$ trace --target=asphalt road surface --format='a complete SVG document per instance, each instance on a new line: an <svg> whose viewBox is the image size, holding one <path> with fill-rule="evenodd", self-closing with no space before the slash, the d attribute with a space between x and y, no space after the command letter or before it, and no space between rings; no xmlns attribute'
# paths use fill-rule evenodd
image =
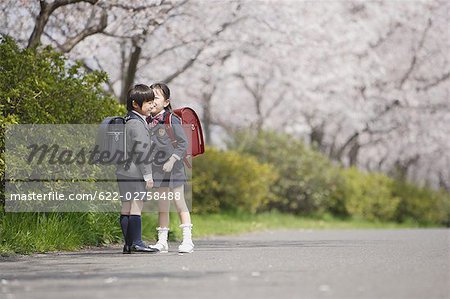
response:
<svg viewBox="0 0 450 299"><path fill-rule="evenodd" d="M409 298L450 298L449 281L450 263L449 258L450 230L446 229L424 230L327 230L309 231L305 230L260 232L233 237L219 237L197 240L195 253L181 255L176 252L177 244L171 243L171 252L164 254L143 254L123 255L119 247L98 248L83 251L4 257L0 258L0 298L122 298L155 298L159 299L176 298L232 298Z"/></svg>

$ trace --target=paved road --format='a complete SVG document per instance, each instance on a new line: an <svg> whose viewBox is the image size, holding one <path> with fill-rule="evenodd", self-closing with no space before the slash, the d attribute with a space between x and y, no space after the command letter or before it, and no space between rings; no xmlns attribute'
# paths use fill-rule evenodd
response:
<svg viewBox="0 0 450 299"><path fill-rule="evenodd" d="M88 250L72 253L58 253L0 258L0 298L137 298L181 298L332 298L450 298L449 262L450 230L414 230L282 231L261 232L232 237L220 237L197 241L196 253L180 255L175 252L155 255L121 255L119 247ZM172 244L172 249L176 249L177 244Z"/></svg>

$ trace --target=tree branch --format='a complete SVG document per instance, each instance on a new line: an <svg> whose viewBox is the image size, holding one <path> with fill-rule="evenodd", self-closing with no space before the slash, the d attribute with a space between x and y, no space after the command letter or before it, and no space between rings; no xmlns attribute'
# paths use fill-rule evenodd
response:
<svg viewBox="0 0 450 299"><path fill-rule="evenodd" d="M374 49L377 48L391 37L396 31L398 29L402 27L402 24L400 23L395 23L394 26L391 27L385 35L381 37L374 43L369 43L370 48Z"/></svg>
<svg viewBox="0 0 450 299"><path fill-rule="evenodd" d="M142 56L142 59L148 60L152 60L157 58L168 52L189 44L194 43L201 42L205 42L205 40L199 39L198 40L194 40L188 41L178 44L172 46L164 49L153 55L149 57L147 56ZM141 66L145 66L149 63L146 63Z"/></svg>
<svg viewBox="0 0 450 299"><path fill-rule="evenodd" d="M108 6L111 8L119 8L125 10L129 12L137 12L149 9L149 8L160 7L169 4L159 3L153 3L155 4L142 5L136 6L121 4L112 4Z"/></svg>
<svg viewBox="0 0 450 299"><path fill-rule="evenodd" d="M448 72L437 78L433 81L423 86L416 89L418 91L425 91L436 86L449 79L450 77L450 72Z"/></svg>
<svg viewBox="0 0 450 299"><path fill-rule="evenodd" d="M195 55L184 64L181 68L165 78L162 82L169 83L174 79L193 65L196 60L205 49L213 43L215 38L216 38L229 27L239 22L245 18L243 17L239 18L237 18L231 21L226 22L222 24L221 28L215 31L212 35L212 36L206 43L203 48L198 49Z"/></svg>
<svg viewBox="0 0 450 299"><path fill-rule="evenodd" d="M413 71L418 59L417 54L418 51L423 47L428 30L431 28L432 23L431 19L429 19L426 27L424 30L417 49L413 56L409 67L401 79L399 85L399 89L401 89L406 81L410 76Z"/></svg>
<svg viewBox="0 0 450 299"><path fill-rule="evenodd" d="M394 108L399 106L400 104L399 100L395 100L389 104L385 106L384 110L379 113L375 116L367 121L362 129L359 130L353 133L347 140L342 147L339 148L336 153L337 157L341 158L343 154L347 147L351 145L353 146L355 142L357 142L359 136L364 133L371 132L371 127L370 129L371 124Z"/></svg>
<svg viewBox="0 0 450 299"><path fill-rule="evenodd" d="M27 48L35 47L39 45L45 27L52 13L59 7L67 5L81 2L85 2L89 3L93 5L97 3L99 0L57 0L51 3L48 3L44 0L40 0L40 12L36 19L36 23L28 42Z"/></svg>
<svg viewBox="0 0 450 299"><path fill-rule="evenodd" d="M73 37L68 39L65 43L60 46L60 49L64 52L70 52L76 45L87 37L92 35L103 31L107 26L107 20L108 16L106 11L104 10L103 10L100 21L99 23L90 27L86 28L81 32L77 35Z"/></svg>
<svg viewBox="0 0 450 299"><path fill-rule="evenodd" d="M191 58L178 70L165 78L163 81L164 82L168 84L169 83L174 79L193 65L193 64L203 51L204 51L205 47L198 49L197 51L192 58Z"/></svg>

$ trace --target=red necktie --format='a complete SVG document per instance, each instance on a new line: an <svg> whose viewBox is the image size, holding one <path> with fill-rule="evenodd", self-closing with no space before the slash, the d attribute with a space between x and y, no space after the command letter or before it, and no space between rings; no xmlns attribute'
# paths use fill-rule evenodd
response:
<svg viewBox="0 0 450 299"><path fill-rule="evenodd" d="M150 127L152 128L156 126L163 118L164 114L158 114L158 115L152 118L150 115L147 119L147 123L148 122Z"/></svg>

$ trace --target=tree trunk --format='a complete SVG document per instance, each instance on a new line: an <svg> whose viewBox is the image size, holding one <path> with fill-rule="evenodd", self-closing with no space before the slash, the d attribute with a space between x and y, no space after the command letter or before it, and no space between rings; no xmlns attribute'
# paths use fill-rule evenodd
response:
<svg viewBox="0 0 450 299"><path fill-rule="evenodd" d="M119 99L119 102L126 105L128 91L134 82L135 77L139 60L140 59L141 51L142 50L140 46L133 42L133 49L125 76L122 86L122 90L121 95Z"/></svg>
<svg viewBox="0 0 450 299"><path fill-rule="evenodd" d="M319 151L324 152L325 152L325 149L323 144L324 132L324 125L322 124L319 126L312 127L312 128L309 138L310 136L310 143L312 146L316 146Z"/></svg>
<svg viewBox="0 0 450 299"><path fill-rule="evenodd" d="M358 157L360 146L360 145L357 140L356 140L350 149L348 156L349 158L349 166L356 166L357 164Z"/></svg>
<svg viewBox="0 0 450 299"><path fill-rule="evenodd" d="M203 93L203 125L205 141L206 144L211 144L211 117L212 119L211 112L211 102L212 94L208 93Z"/></svg>
<svg viewBox="0 0 450 299"><path fill-rule="evenodd" d="M347 147L351 145L354 146L355 143L358 143L359 132L355 132L349 139L348 138L344 145L337 150L336 151L336 156L339 160L342 158Z"/></svg>
<svg viewBox="0 0 450 299"><path fill-rule="evenodd" d="M393 171L391 171L392 175L393 176L398 179L401 180L405 181L407 178L409 170L414 164L416 164L420 157L420 155L416 155L404 161L403 161L399 159L395 162Z"/></svg>
<svg viewBox="0 0 450 299"><path fill-rule="evenodd" d="M44 1L40 1L40 5L41 9L39 14L36 20L36 23L32 33L29 39L27 48L30 48L38 46L40 42L44 29L52 12L52 10L50 9L48 4Z"/></svg>
<svg viewBox="0 0 450 299"><path fill-rule="evenodd" d="M439 172L439 187L447 191L447 192L450 191L450 184L448 184L448 183L444 177L443 173L441 172Z"/></svg>

